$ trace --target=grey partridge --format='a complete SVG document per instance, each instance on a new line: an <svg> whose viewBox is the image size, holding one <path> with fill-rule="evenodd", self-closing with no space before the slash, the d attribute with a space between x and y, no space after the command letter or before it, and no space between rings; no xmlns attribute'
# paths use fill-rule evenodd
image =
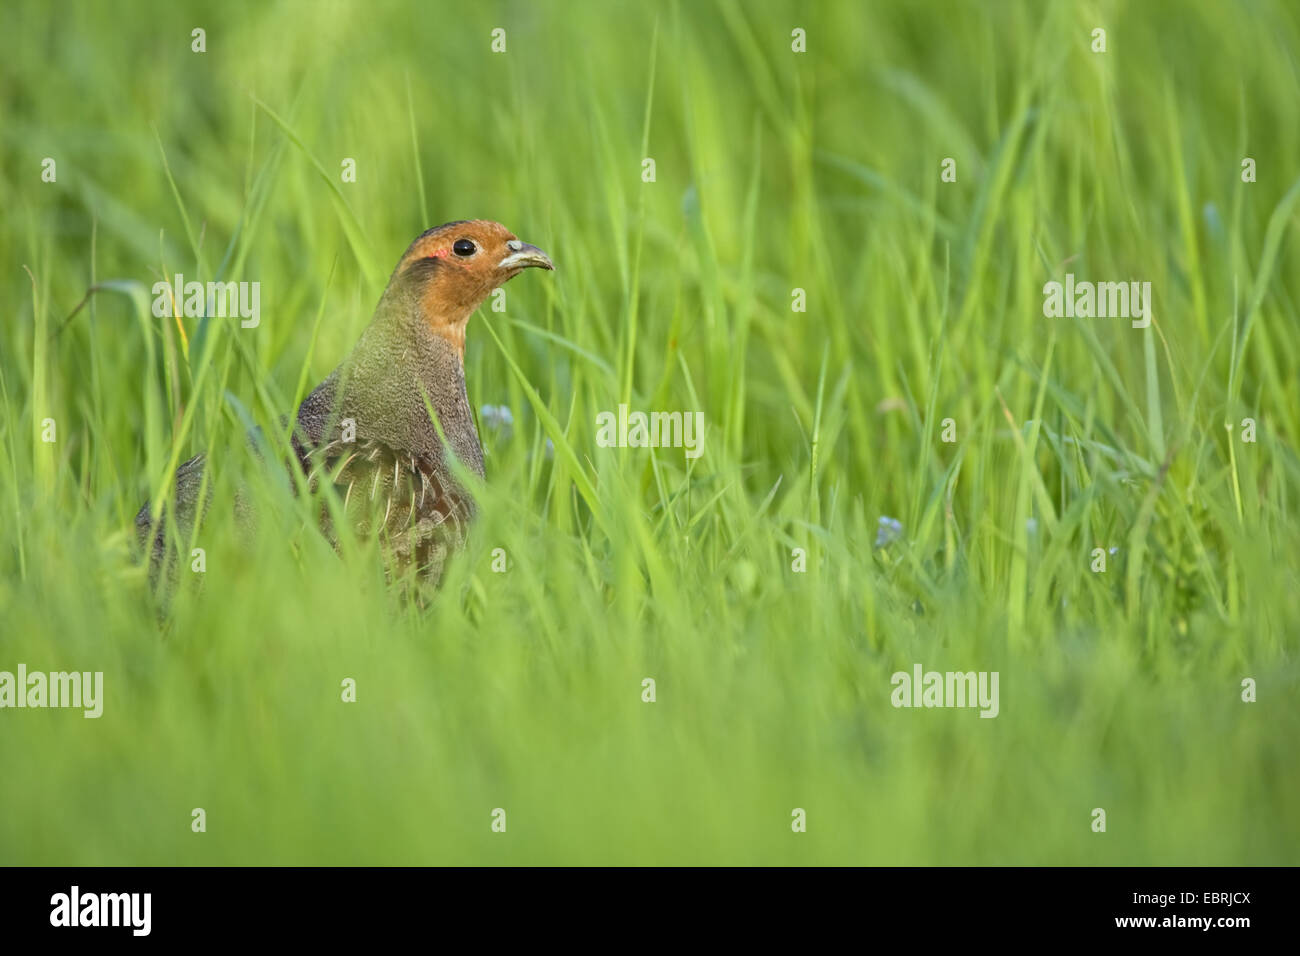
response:
<svg viewBox="0 0 1300 956"><path fill-rule="evenodd" d="M468 472L484 477L483 453L466 389L464 359L466 327L471 314L497 288L529 267L554 268L549 256L494 221L454 221L421 233L401 256L367 328L344 360L299 406L292 440L295 462L313 488L324 482L334 483L343 501L342 513L360 536L380 534L398 567L413 566L436 578L447 555L462 544L466 527L475 510L471 496L455 478L449 460L453 454ZM205 459L201 454L179 466L175 484L175 527L187 536L211 503L210 491L199 505ZM163 522L154 520L146 503L134 519L140 544L150 551L154 575L167 558L167 543ZM337 545L338 535L328 509L322 507L321 522L324 533ZM236 517L247 521L247 505L236 498Z"/></svg>

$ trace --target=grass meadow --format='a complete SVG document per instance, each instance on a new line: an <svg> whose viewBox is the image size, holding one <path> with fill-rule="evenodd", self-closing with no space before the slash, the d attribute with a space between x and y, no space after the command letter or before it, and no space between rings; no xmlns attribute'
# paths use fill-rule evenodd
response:
<svg viewBox="0 0 1300 956"><path fill-rule="evenodd" d="M1294 864L1300 861L1300 456L1300 11L1277 2L899 2L65 3L4 3L0 92L0 669L103 671L103 717L53 709L0 709L0 864ZM275 424L342 359L363 328L401 251L425 227L460 218L494 218L552 255L558 271L525 273L470 321L465 371L472 405L508 407L514 426L482 429L488 471L472 536L433 601L414 601L387 582L376 544L331 549L285 478L260 471L243 434ZM218 495L246 486L268 518L252 539L215 520L197 536L206 561L161 605L133 551L132 517L145 500L163 500L176 464L207 450ZM261 323L152 315L150 286L179 272L188 279L260 282ZM999 672L1000 713L891 706L892 673L925 670ZM596 415L619 408L705 413L704 453L598 445ZM1075 279L1151 282L1153 319L1044 317L1044 284Z"/></svg>

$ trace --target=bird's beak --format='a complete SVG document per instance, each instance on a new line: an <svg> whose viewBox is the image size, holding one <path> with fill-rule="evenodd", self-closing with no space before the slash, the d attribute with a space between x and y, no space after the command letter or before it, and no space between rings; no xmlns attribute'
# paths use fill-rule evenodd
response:
<svg viewBox="0 0 1300 956"><path fill-rule="evenodd" d="M505 270L521 269L531 267L538 267L554 271L554 266L549 256L537 247L516 239L506 243L510 253L499 262L498 268Z"/></svg>

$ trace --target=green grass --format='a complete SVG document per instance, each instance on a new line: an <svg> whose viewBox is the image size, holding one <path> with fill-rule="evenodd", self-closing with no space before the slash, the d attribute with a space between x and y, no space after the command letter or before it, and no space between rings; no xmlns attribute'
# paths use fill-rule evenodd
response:
<svg viewBox="0 0 1300 956"><path fill-rule="evenodd" d="M228 4L8 4L0 54L0 670L103 670L104 717L63 710L0 710L0 864L472 863L1293 864L1299 862L1300 386L1299 19L1289 2L716 3ZM497 219L553 255L558 272L512 281L505 310L472 319L466 358L471 403L510 406L514 435L484 434L489 469L473 539L430 608L390 590L373 546L335 554L312 527L311 504L256 476L241 436L250 424L272 424L341 359L366 323L396 257L425 226L469 216ZM248 480L270 519L251 543L216 521L198 536L207 558L160 617L131 550L130 520L142 501L162 498L176 462L210 449L218 494ZM153 318L148 287L171 274L262 282L262 325ZM1122 319L1044 319L1042 285L1069 271L1079 279L1151 281L1156 320L1143 332ZM1001 714L892 708L889 675L919 662L929 669L999 671ZM705 454L597 447L595 417L625 401L639 409L704 411ZM901 520L903 539L875 547L879 516ZM1115 549L1103 574L1090 571L1094 548ZM492 28L507 29L507 53L490 52ZM957 159L957 183L940 182L942 158ZM790 52L793 27L807 29L807 53ZM357 160L357 183L340 182L342 158ZM1258 681L1258 703L1240 701L1244 677ZM193 28L207 29L207 53L190 52ZM57 183L41 182L42 158L57 159ZM1088 49L1096 26L1107 28L1107 53ZM507 833L490 832L492 809L507 810ZM792 809L808 811L807 833L791 833ZM194 807L206 809L207 833L190 832ZM1257 160L1258 182L1240 180L1245 156ZM1094 807L1107 810L1107 833L1091 832Z"/></svg>

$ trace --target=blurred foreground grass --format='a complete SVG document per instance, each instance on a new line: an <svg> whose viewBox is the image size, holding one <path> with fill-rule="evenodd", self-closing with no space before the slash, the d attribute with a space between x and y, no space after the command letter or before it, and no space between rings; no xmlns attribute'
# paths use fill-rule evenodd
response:
<svg viewBox="0 0 1300 956"><path fill-rule="evenodd" d="M1300 627L1298 199L1300 23L1290 3L717 3L253 4L7 4L0 48L0 296L0 670L103 670L106 711L0 710L0 863L1298 863L1300 855L1296 636ZM214 448L221 490L250 473L241 433L274 421L342 358L365 324L396 256L426 226L469 216L498 219L554 256L559 272L510 283L505 314L484 310L469 326L470 402L511 408L513 431L485 431L489 476L474 540L430 610L391 595L372 549L336 556L311 529L310 507L255 481L275 520L251 548L215 522L203 531L207 570L160 622L130 552L129 519L181 459ZM147 288L172 274L262 282L260 327L153 319ZM1000 671L1000 715L890 707L890 673L926 669ZM618 407L706 412L705 454L597 447L594 416ZM1043 318L1042 284L1064 277L1153 283L1154 321ZM899 520L902 538L876 548L879 517ZM109 285L62 326L91 284ZM1107 810L1107 834L1090 832L1092 808ZM1244 677L1258 681L1258 703L1240 702ZM190 832L192 808L207 810L207 833ZM1093 28L1107 29L1107 53L1090 52ZM942 158L956 159L957 182L940 183ZM492 809L507 810L507 833L490 832ZM807 810L807 833L791 833L792 809ZM357 681L357 703L340 702L342 679ZM1257 161L1257 183L1241 182L1243 157ZM807 30L807 53L791 52L793 28ZM1243 418L1256 420L1258 442L1240 441Z"/></svg>

